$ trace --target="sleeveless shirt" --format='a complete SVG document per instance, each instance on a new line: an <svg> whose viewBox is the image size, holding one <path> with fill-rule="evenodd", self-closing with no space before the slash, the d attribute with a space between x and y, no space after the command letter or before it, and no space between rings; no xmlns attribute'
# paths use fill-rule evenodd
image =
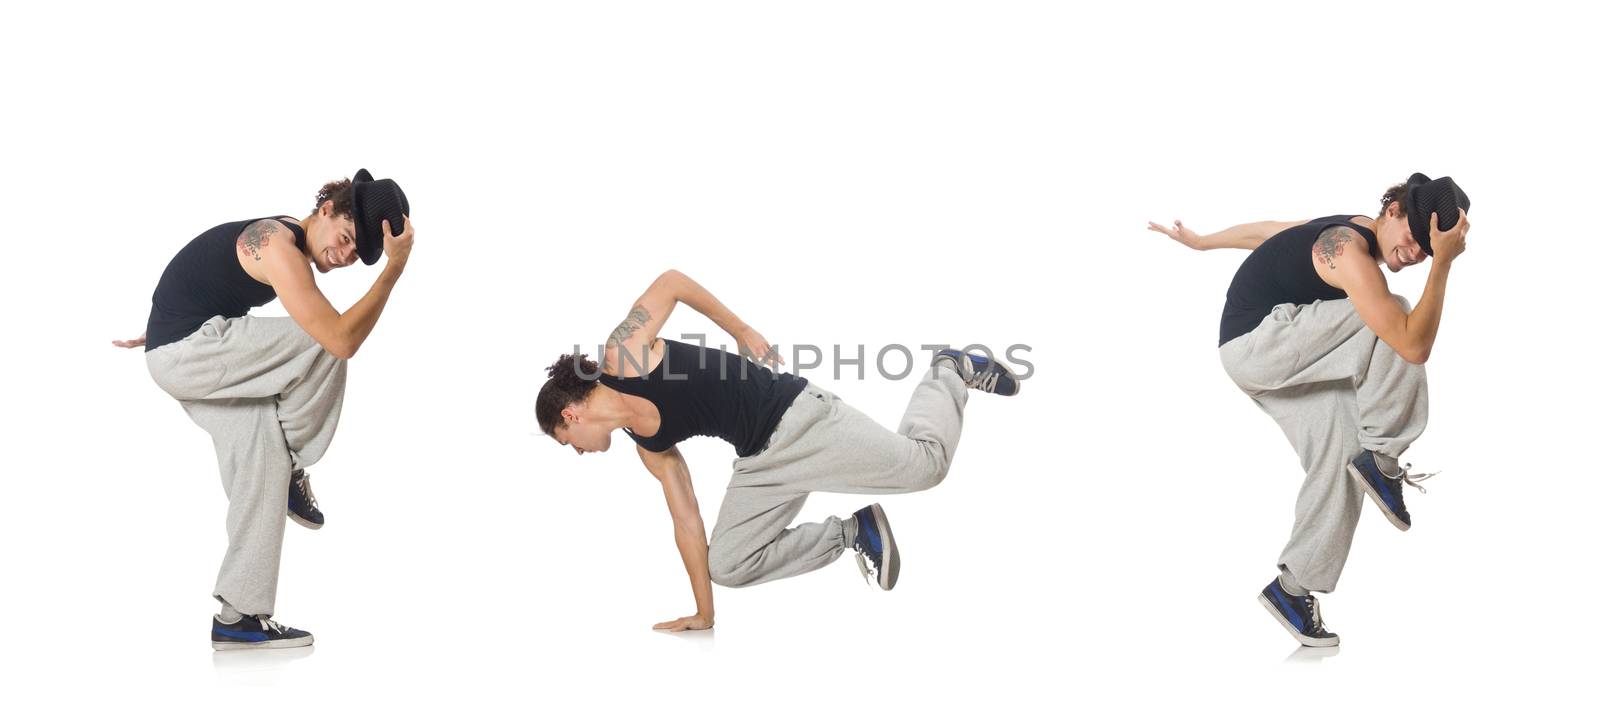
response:
<svg viewBox="0 0 1600 714"><path fill-rule="evenodd" d="M1319 235L1329 227L1340 225L1352 228L1366 239L1369 254L1378 259L1379 254L1376 237L1372 230L1352 222L1353 215L1335 215L1316 219L1285 230L1267 239L1250 254L1238 269L1229 288L1221 322L1219 346L1253 330L1268 316L1276 305L1285 303L1306 304L1319 300L1345 299L1347 292L1327 284L1316 272L1313 247Z"/></svg>
<svg viewBox="0 0 1600 714"><path fill-rule="evenodd" d="M713 348L705 348L662 338L665 345L662 361L646 376L624 378L601 373L601 383L620 392L649 400L660 412L660 426L655 434L646 438L627 430L629 437L647 450L659 453L692 436L715 436L731 443L741 458L761 452L786 410L807 384L806 379L785 373L776 373L743 357Z"/></svg>
<svg viewBox="0 0 1600 714"><path fill-rule="evenodd" d="M274 288L251 277L240 264L237 251L237 240L246 227L260 218L223 224L212 228L193 239L179 251L165 269L152 296L152 306L147 325L145 350L149 351L187 337L213 316L232 318L244 316L251 308L266 304L276 297ZM291 222L279 220L294 234L297 246L304 248L306 239L304 228Z"/></svg>

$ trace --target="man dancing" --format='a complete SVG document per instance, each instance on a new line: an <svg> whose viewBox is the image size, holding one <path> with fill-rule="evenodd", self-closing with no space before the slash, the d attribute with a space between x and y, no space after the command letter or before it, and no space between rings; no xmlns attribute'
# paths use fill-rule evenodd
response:
<svg viewBox="0 0 1600 714"><path fill-rule="evenodd" d="M740 588L822 568L853 548L863 573L885 591L894 588L902 560L883 508L873 503L848 517L790 526L811 492L886 494L918 491L938 485L947 474L959 440L969 389L1014 396L1021 386L1008 367L985 355L941 350L913 392L897 432L881 426L832 393L791 374L782 374L724 351L657 338L665 321L680 301L709 318L733 337L742 353L782 364L763 336L747 325L700 285L677 271L666 271L646 290L608 340L600 364L579 355L564 355L549 368L535 408L542 431L579 454L607 451L613 430L622 429L636 444L639 458L661 484L697 608L696 614L655 625L656 629L671 631L710 629L715 624L711 583ZM709 544L687 465L675 444L695 435L718 436L734 446L738 456Z"/></svg>
<svg viewBox="0 0 1600 714"><path fill-rule="evenodd" d="M310 646L312 634L272 621L286 515L312 530L324 524L305 469L320 460L332 439L342 404L347 364L372 331L409 258L414 234L407 198L393 179L376 180L364 168L351 180L329 182L318 192L314 213L302 219L280 216L233 222L213 227L188 243L167 266L154 292L146 334L137 339L113 341L118 347L144 347L150 376L212 437L229 506L226 522L229 543L213 594L221 602L221 612L213 618L211 638L215 650ZM382 252L389 258L367 295L341 315L315 284L312 268L322 273L360 261L372 265ZM247 312L276 298L284 304L288 318L255 318Z"/></svg>
<svg viewBox="0 0 1600 714"><path fill-rule="evenodd" d="M1432 474L1411 474L1397 459L1424 430L1427 418L1426 363L1438 332L1450 268L1466 247L1468 197L1449 177L1432 180L1420 173L1384 192L1378 218L1341 214L1299 222L1261 222L1236 226L1204 237L1177 222L1171 228L1153 223L1148 227L1194 249L1241 248L1253 251L1239 268L1228 291L1221 324L1220 357L1230 378L1278 423L1299 455L1305 475L1289 540L1278 559L1279 576L1262 591L1259 600L1301 644L1314 647L1337 646L1338 636L1326 630L1314 592L1332 592L1345 563L1365 492L1394 526L1407 531L1412 521L1403 501L1402 484L1413 485ZM1395 272L1424 260L1433 257L1427 284L1415 308L1389 291L1381 267Z"/></svg>

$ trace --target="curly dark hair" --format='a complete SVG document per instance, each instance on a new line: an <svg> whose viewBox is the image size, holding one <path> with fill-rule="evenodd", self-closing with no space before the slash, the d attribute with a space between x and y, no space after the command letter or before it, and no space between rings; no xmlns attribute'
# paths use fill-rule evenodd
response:
<svg viewBox="0 0 1600 714"><path fill-rule="evenodd" d="M333 215L341 217L353 217L353 193L351 189L352 183L349 178L327 182L317 193L315 210L319 210L324 203L331 201Z"/></svg>
<svg viewBox="0 0 1600 714"><path fill-rule="evenodd" d="M545 434L553 436L554 429L565 422L560 412L569 405L584 402L595 387L600 370L599 365L584 354L565 354L547 368L548 380L541 388L536 401L536 415L540 428Z"/></svg>
<svg viewBox="0 0 1600 714"><path fill-rule="evenodd" d="M1408 201L1407 196L1411 183L1400 183L1389 187L1380 199L1380 205L1381 211L1386 211L1391 204L1397 205L1399 218L1405 218L1408 214Z"/></svg>

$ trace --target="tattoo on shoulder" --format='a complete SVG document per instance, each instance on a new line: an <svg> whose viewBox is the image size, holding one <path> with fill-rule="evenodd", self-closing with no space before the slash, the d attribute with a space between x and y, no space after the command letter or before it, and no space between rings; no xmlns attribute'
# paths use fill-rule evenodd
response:
<svg viewBox="0 0 1600 714"><path fill-rule="evenodd" d="M607 341L608 346L619 346L631 335L641 329L651 319L647 310L641 306L636 305L629 313L627 317L614 329Z"/></svg>
<svg viewBox="0 0 1600 714"><path fill-rule="evenodd" d="M237 240L238 250L246 252L259 262L261 258L260 250L268 245L272 236L279 230L276 220L264 219L251 223Z"/></svg>
<svg viewBox="0 0 1600 714"><path fill-rule="evenodd" d="M1353 241L1358 237L1354 230L1346 226L1333 226L1321 231L1314 245L1314 255L1331 270L1336 269L1335 260L1343 254L1345 245Z"/></svg>

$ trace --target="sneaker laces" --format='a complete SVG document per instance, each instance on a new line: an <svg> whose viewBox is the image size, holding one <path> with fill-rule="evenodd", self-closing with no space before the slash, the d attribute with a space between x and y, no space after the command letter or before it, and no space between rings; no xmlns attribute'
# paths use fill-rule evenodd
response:
<svg viewBox="0 0 1600 714"><path fill-rule="evenodd" d="M309 474L303 472L297 483L297 487L304 499L309 510L314 511L319 510L317 502L309 484Z"/></svg>
<svg viewBox="0 0 1600 714"><path fill-rule="evenodd" d="M970 383L970 387L989 393L993 393L996 389L999 377L999 373L994 371L988 371L974 376Z"/></svg>
<svg viewBox="0 0 1600 714"><path fill-rule="evenodd" d="M264 631L270 630L280 634L285 634L284 627L267 616L256 616Z"/></svg>
<svg viewBox="0 0 1600 714"><path fill-rule="evenodd" d="M1326 632L1323 621L1320 615L1320 603L1313 597L1308 595L1304 599L1311 616L1311 629L1313 633L1322 634L1326 634Z"/></svg>
<svg viewBox="0 0 1600 714"><path fill-rule="evenodd" d="M1395 480L1414 487L1418 489L1420 493L1426 493L1426 489L1417 483L1431 478L1443 472L1435 472L1416 474L1411 474L1410 471L1413 465L1407 462L1398 475L1391 476L1387 474L1383 474L1387 479ZM1381 469L1378 470L1382 473Z"/></svg>
<svg viewBox="0 0 1600 714"><path fill-rule="evenodd" d="M856 552L856 558L860 571L869 584L876 582L879 568L881 567L879 557L875 557L869 553L863 544L862 538L858 537L852 547Z"/></svg>

